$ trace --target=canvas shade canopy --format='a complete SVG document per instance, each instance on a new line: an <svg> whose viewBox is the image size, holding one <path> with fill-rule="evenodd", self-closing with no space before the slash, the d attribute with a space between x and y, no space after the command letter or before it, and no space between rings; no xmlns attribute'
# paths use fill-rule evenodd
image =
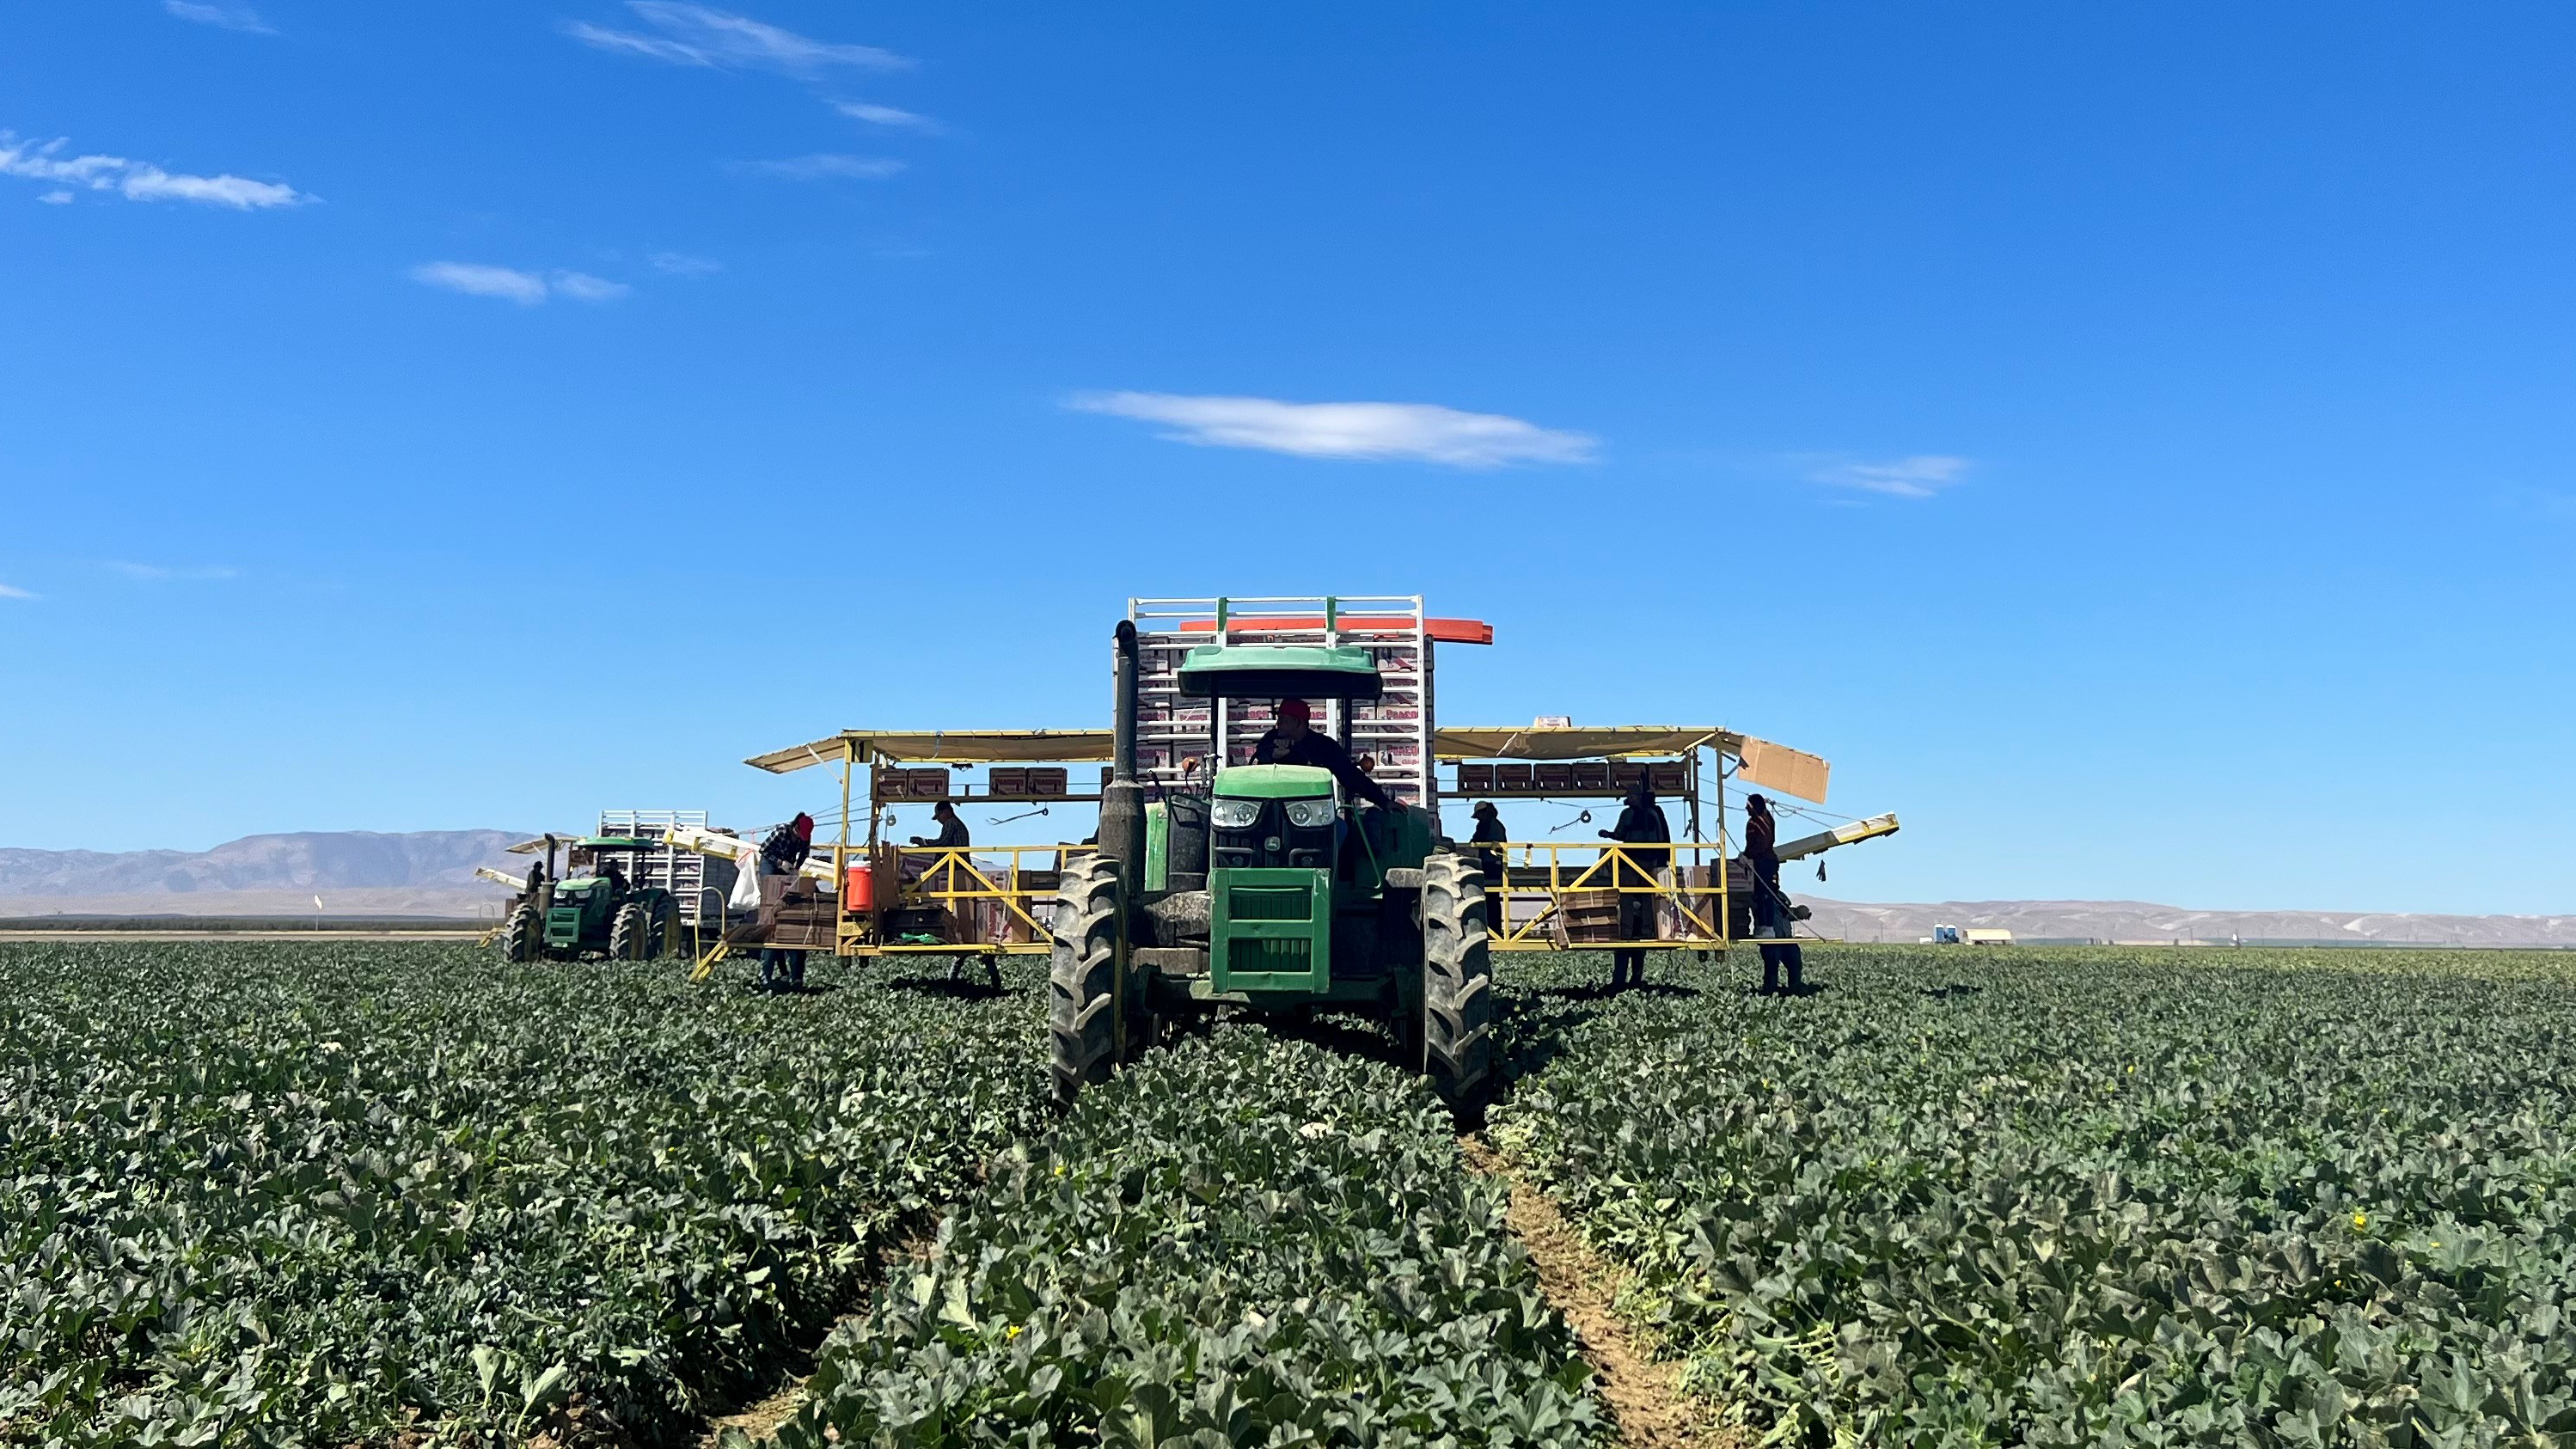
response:
<svg viewBox="0 0 2576 1449"><path fill-rule="evenodd" d="M1826 798L1831 765L1819 756L1715 726L1640 725L1583 727L1467 726L1437 729L1433 752L1440 761L1479 760L1545 761L1675 756L1708 747L1741 762L1734 779L1821 804ZM1107 763L1113 759L1114 739L1108 730L1048 730L882 731L854 730L754 757L746 763L772 773L787 773L813 766L840 764L846 751L859 763Z"/></svg>
<svg viewBox="0 0 2576 1449"><path fill-rule="evenodd" d="M1033 730L886 731L854 730L750 758L746 764L773 773L787 773L811 766L841 764L846 748L859 763L924 763L970 764L1022 762L1057 763L1111 762L1114 740L1109 730Z"/></svg>

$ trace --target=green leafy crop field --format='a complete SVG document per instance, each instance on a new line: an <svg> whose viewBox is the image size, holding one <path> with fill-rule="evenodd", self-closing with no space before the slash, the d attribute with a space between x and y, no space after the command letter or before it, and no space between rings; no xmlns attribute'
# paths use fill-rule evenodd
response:
<svg viewBox="0 0 2576 1449"><path fill-rule="evenodd" d="M1450 1115L1422 1086L1383 1064L1249 1027L1229 1027L1149 1057L1081 1100L1050 1148L1013 1153L982 1194L946 1223L936 1260L899 1277L825 1347L808 1406L779 1436L788 1449L828 1444L979 1444L1507 1446L1587 1443L1600 1425L1585 1389L1590 1373L1505 1230L1502 1188L1464 1172Z"/></svg>
<svg viewBox="0 0 2576 1449"><path fill-rule="evenodd" d="M1729 1412L1779 1442L1853 1444L2576 1445L2576 956L2403 953L1966 950L1816 951L1821 995L1760 999L1709 971L1684 974L1675 988L1602 1000L1574 987L1598 970L1560 962L1523 971L1509 1028L1523 1078L1491 1134L1634 1273L1627 1302L1689 1356L1693 1381Z"/></svg>
<svg viewBox="0 0 2576 1449"><path fill-rule="evenodd" d="M787 999L688 985L669 964L508 967L441 945L94 942L0 947L0 1444L681 1444L811 1360L813 1378L777 1437L784 1444L1577 1445L1616 1438L1506 1219L1503 1185L1466 1170L1449 1116L1366 1032L1225 1027L1144 1058L1061 1118L1046 1105L1039 967L1015 963L999 996L945 990L942 966L820 969L833 990ZM1750 968L1658 963L1655 988L1609 997L1601 957L1507 958L1501 1005L1509 1089L1487 1135L1626 1276L1622 1305L1688 1363L1687 1382L1757 1439L1793 1445L2576 1445L2576 956L1849 948L1813 953L1816 996L1750 997Z"/></svg>
<svg viewBox="0 0 2576 1449"><path fill-rule="evenodd" d="M691 988L669 964L504 967L466 948L365 944L89 943L0 948L0 1442L341 1444L390 1436L414 1421L447 1437L525 1437L575 1397L602 1429L648 1440L767 1383L792 1343L810 1344L879 1268L878 1252L902 1223L961 1192L981 1161L1041 1127L1042 1032L1022 1006L877 987L781 1000Z"/></svg>

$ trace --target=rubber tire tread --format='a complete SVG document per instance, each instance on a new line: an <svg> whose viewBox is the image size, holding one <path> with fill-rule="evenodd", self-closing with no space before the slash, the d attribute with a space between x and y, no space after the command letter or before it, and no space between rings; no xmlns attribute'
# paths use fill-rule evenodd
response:
<svg viewBox="0 0 2576 1449"><path fill-rule="evenodd" d="M675 902L666 896L659 900L650 918L651 929L647 949L647 955L658 960L684 954L679 915Z"/></svg>
<svg viewBox="0 0 2576 1449"><path fill-rule="evenodd" d="M504 922L497 943L501 960L508 962L519 963L534 959L538 938L536 912L532 905L524 903L513 908Z"/></svg>
<svg viewBox="0 0 2576 1449"><path fill-rule="evenodd" d="M609 958L619 960L641 960L649 943L650 933L649 920L641 903L631 901L617 909L612 919L607 950Z"/></svg>
<svg viewBox="0 0 2576 1449"><path fill-rule="evenodd" d="M1070 1106L1081 1087L1107 1079L1115 1053L1114 993L1123 892L1115 863L1094 855L1067 863L1050 918L1050 1018L1052 1080L1057 1103Z"/></svg>
<svg viewBox="0 0 2576 1449"><path fill-rule="evenodd" d="M1436 855L1426 861L1421 903L1424 950L1423 1005L1423 1068L1443 1095L1454 1103L1466 1101L1484 1083L1491 1070L1493 994L1486 898L1481 873L1462 855Z"/></svg>

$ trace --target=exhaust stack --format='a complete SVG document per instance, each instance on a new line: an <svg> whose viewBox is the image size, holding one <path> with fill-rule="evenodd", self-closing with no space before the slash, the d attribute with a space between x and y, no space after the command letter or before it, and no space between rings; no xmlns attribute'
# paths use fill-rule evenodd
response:
<svg viewBox="0 0 2576 1449"><path fill-rule="evenodd" d="M1134 901L1144 886L1146 841L1142 789L1137 779L1137 733L1139 650L1137 631L1131 621L1121 621L1116 629L1113 774L1104 791L1099 817L1098 843L1101 855L1116 862L1129 899Z"/></svg>

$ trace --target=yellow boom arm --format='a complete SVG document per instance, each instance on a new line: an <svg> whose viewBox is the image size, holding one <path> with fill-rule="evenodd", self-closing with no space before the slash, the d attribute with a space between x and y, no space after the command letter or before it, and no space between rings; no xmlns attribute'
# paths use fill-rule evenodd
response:
<svg viewBox="0 0 2576 1449"><path fill-rule="evenodd" d="M1851 822L1777 846L1777 858L1783 862L1799 860L1836 847L1896 833L1900 826L1893 812Z"/></svg>

